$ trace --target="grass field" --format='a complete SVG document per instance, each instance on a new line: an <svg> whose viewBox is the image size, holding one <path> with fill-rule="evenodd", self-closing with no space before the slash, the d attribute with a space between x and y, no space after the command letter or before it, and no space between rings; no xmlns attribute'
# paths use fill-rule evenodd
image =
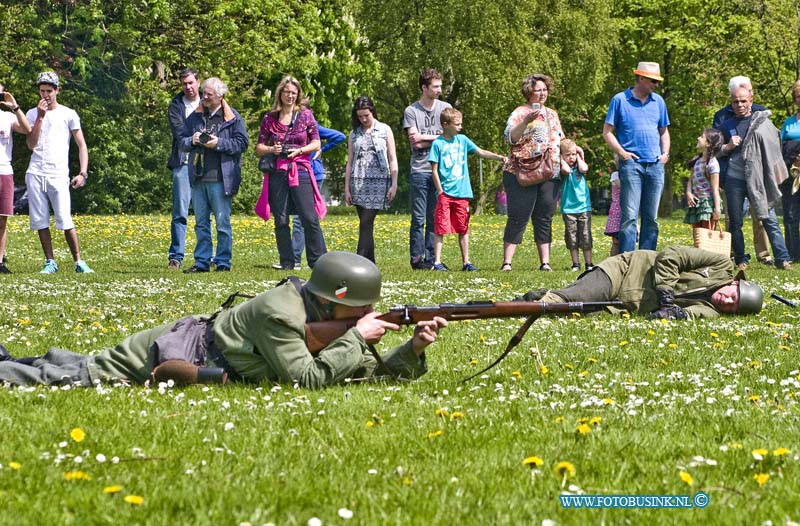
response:
<svg viewBox="0 0 800 526"><path fill-rule="evenodd" d="M800 523L800 464L798 311L770 300L760 315L693 322L665 322L610 316L539 319L512 356L481 378L462 384L459 379L493 361L522 320L493 320L452 323L428 354L430 372L415 383L354 384L317 391L270 385L175 389L99 387L95 389L0 388L0 523L15 525L360 525L452 525L715 524L786 525ZM232 291L255 293L273 286L283 275L269 267L278 260L271 225L250 217L234 218L234 272L186 275L165 269L170 224L167 216L77 217L84 258L97 273L76 275L62 236L53 234L62 271L49 277L38 274L44 259L24 216L10 220L9 265L15 274L0 276L0 339L14 355L37 355L51 345L92 354L138 330L189 314L213 312ZM381 310L398 303L428 304L482 299L507 300L532 288L563 285L575 278L562 239L553 243L553 273L539 273L531 231L516 255L513 273L500 272L503 217L481 216L472 219L472 261L484 270L477 273L412 272L407 263L408 216L378 216L377 258L385 280ZM692 495L707 493L708 507L688 509L565 509L560 495ZM749 277L793 300L800 298L800 270L781 272L755 263ZM329 216L323 223L330 250L355 250L357 231L356 216ZM678 220L663 220L660 246L690 243L690 229ZM609 241L602 234L604 216L594 224L597 263L608 253ZM444 262L460 268L456 238L447 237ZM387 347L409 336L407 331L383 339ZM556 238L562 238L561 220L554 219Z"/></svg>

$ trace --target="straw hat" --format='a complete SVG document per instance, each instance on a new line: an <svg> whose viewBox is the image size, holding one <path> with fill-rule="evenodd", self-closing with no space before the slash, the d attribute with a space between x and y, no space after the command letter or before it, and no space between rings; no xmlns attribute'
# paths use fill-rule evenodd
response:
<svg viewBox="0 0 800 526"><path fill-rule="evenodd" d="M636 69L632 71L636 75L660 81L664 80L660 73L660 67L658 63L652 62L639 62Z"/></svg>

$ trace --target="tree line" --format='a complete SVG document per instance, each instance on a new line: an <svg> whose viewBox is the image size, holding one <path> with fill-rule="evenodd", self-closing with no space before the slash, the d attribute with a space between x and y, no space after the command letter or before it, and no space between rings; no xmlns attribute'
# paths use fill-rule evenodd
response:
<svg viewBox="0 0 800 526"><path fill-rule="evenodd" d="M671 0L667 2L632 0L543 0L538 2L463 0L342 0L333 3L308 0L217 0L213 2L162 0L38 0L6 4L0 11L0 46L0 80L26 110L39 102L34 82L39 71L54 69L64 80L59 102L79 111L90 152L90 184L74 196L74 207L82 212L127 213L169 210L171 177L165 165L172 144L165 114L171 97L179 91L178 72L188 65L206 76L221 76L230 86L228 101L243 115L254 143L263 113L271 106L274 87L285 73L299 77L321 124L349 132L352 100L365 93L374 99L380 120L392 126L398 139L401 193L394 207L405 208L409 149L401 124L403 108L420 96L416 78L422 67L435 67L444 74L444 98L464 113L464 131L481 147L499 152L508 151L501 136L507 116L522 100L519 83L530 72L552 75L556 85L547 103L558 111L566 134L585 148L592 175L613 170L611 155L600 134L610 96L630 86L637 61L659 61L665 80L660 89L669 107L673 145L662 209L669 213L673 195L682 195L681 180L690 174L684 165L694 154L695 139L726 102L728 78L742 74L752 78L756 101L771 109L776 126L794 111L789 88L800 75L800 5L794 0ZM254 155L245 153L242 190L233 203L237 211L250 211L262 186ZM475 165L471 169L479 210L500 182L499 167L491 164L479 189ZM341 179L347 151L342 147L325 154L333 186ZM18 138L14 150L16 180L22 183L30 154ZM608 185L607 178L591 178L591 185Z"/></svg>

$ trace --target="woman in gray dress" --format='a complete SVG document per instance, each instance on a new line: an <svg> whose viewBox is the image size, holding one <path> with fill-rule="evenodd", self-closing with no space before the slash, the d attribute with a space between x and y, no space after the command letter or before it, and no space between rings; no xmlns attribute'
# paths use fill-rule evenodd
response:
<svg viewBox="0 0 800 526"><path fill-rule="evenodd" d="M396 194L398 170L393 132L389 126L377 120L377 113L373 102L368 96L361 96L355 100L352 112L352 122L353 128L348 139L348 158L345 173L345 194L346 204L356 206L359 219L359 237L357 249L358 254L374 262L374 222L378 211L388 209Z"/></svg>

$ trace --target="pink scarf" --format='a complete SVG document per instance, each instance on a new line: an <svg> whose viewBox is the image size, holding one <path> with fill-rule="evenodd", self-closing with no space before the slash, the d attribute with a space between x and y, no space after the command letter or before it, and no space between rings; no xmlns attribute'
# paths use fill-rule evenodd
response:
<svg viewBox="0 0 800 526"><path fill-rule="evenodd" d="M316 212L320 219L323 219L327 213L327 208L324 199L318 189L311 165L310 160L310 154L305 154L290 160L279 158L276 162L276 173L286 170L288 177L288 183L290 188L299 186L299 176L298 165L304 167L307 171L311 180L314 196L314 207ZM262 190L254 210L257 215L266 221L270 219L269 192L269 182L270 174L265 172L262 186Z"/></svg>

